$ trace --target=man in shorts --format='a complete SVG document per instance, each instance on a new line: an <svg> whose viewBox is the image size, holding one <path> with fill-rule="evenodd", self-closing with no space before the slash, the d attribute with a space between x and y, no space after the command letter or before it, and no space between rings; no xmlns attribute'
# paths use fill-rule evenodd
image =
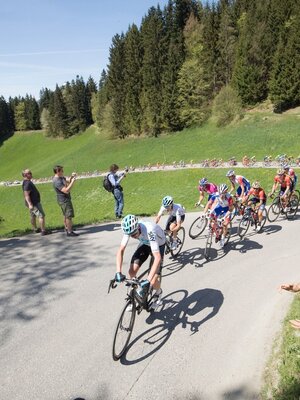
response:
<svg viewBox="0 0 300 400"><path fill-rule="evenodd" d="M22 171L23 181L22 186L25 202L25 206L28 207L30 214L30 219L32 227L34 232L41 232L41 235L44 236L52 232L45 229L45 213L42 207L40 194L38 190L32 181L32 173L29 168ZM40 228L37 228L36 221L37 217L39 221Z"/></svg>
<svg viewBox="0 0 300 400"><path fill-rule="evenodd" d="M139 220L135 215L129 214L124 217L122 224L123 237L117 254L116 261L117 266L116 270L115 279L117 282L121 282L125 280L125 276L122 272L123 259L124 253L130 238L134 238L140 242L131 259L129 271L130 278L135 278L141 266L147 259L149 255L153 257L153 262L151 268L148 272L147 278L141 282L141 287L138 295L142 297L146 294L151 284L155 290L152 307L154 310L161 304L162 290L160 286L160 277L165 247L165 235L163 229L158 225L152 222Z"/></svg>
<svg viewBox="0 0 300 400"><path fill-rule="evenodd" d="M68 237L74 237L80 235L73 231L73 227L72 218L74 218L74 211L71 199L71 195L70 192L76 180L76 173L73 173L69 179L64 176L63 166L57 165L53 168L54 175L53 180L53 186L55 191L57 195L57 201L61 209L64 216L64 224L66 232Z"/></svg>

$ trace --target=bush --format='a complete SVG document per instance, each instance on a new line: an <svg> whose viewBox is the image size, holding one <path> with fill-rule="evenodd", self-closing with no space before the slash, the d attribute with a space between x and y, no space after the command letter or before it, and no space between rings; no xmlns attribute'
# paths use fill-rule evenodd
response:
<svg viewBox="0 0 300 400"><path fill-rule="evenodd" d="M241 100L236 92L231 86L226 86L221 89L219 93L215 98L213 104L213 116L216 120L218 126L223 126L228 124L236 119L241 119L243 115L242 112L242 105Z"/></svg>

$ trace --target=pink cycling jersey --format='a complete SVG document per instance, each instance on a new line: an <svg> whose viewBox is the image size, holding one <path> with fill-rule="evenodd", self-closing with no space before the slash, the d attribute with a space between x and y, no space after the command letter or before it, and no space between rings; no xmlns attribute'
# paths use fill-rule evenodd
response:
<svg viewBox="0 0 300 400"><path fill-rule="evenodd" d="M200 192L205 192L209 194L213 194L217 192L218 190L217 186L215 184L211 183L209 183L205 184L202 188L202 186L198 186L200 187L198 188Z"/></svg>

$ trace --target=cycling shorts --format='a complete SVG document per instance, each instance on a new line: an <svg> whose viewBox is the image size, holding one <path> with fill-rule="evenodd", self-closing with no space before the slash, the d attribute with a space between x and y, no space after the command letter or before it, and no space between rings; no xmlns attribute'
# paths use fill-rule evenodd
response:
<svg viewBox="0 0 300 400"><path fill-rule="evenodd" d="M165 230L166 229L168 231L170 230L170 226L172 223L176 223L177 221L177 217L175 216L170 216L167 221L166 226ZM181 215L181 222L183 222L185 218L185 215Z"/></svg>
<svg viewBox="0 0 300 400"><path fill-rule="evenodd" d="M147 259L150 254L152 257L151 247L147 245L143 244L144 245L139 246L134 253L131 259L131 264L136 264L140 267ZM159 250L161 257L161 262L158 271L155 272L160 275L163 264L163 261L165 249L165 244L164 244L160 246L159 245Z"/></svg>

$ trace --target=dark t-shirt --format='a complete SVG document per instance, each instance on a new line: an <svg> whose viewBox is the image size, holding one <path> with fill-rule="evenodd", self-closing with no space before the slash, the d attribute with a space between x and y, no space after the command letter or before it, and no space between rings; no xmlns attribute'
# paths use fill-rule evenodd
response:
<svg viewBox="0 0 300 400"><path fill-rule="evenodd" d="M25 179L27 180L23 180L22 186L23 192L26 191L28 191L31 202L34 206L40 203L40 194L36 187L33 183L32 181ZM28 204L26 200L25 199L25 204L28 208Z"/></svg>
<svg viewBox="0 0 300 400"><path fill-rule="evenodd" d="M66 178L64 177L55 177L54 175L53 182L53 186L55 191L57 195L57 201L60 203L62 203L69 199L71 199L71 197L70 193L65 193L60 190L65 187L66 187Z"/></svg>

